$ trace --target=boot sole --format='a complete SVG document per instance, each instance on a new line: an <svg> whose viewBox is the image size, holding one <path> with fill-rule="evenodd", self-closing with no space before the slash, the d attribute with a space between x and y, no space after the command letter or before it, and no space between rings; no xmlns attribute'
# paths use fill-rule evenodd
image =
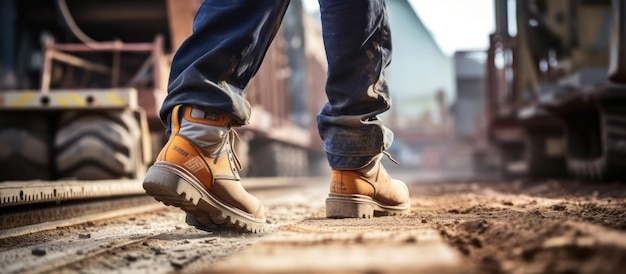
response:
<svg viewBox="0 0 626 274"><path fill-rule="evenodd" d="M217 226L221 228L232 229L243 232L257 233L262 231L266 222L266 218L258 219L236 208L226 205L210 194L201 183L195 181L192 177L177 169L168 166L160 165L158 163L149 168L143 183L143 187L147 194L166 205L180 208L189 214L193 215L198 222L206 226Z"/></svg>
<svg viewBox="0 0 626 274"><path fill-rule="evenodd" d="M368 196L355 194L329 194L329 196L326 200L326 214L327 218L369 218L383 216L407 216L410 211L410 201L402 205L394 206L383 205L375 200Z"/></svg>

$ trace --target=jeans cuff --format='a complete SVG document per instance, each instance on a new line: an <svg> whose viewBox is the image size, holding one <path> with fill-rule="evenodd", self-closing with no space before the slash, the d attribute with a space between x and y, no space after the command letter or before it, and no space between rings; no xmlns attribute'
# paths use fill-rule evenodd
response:
<svg viewBox="0 0 626 274"><path fill-rule="evenodd" d="M370 163L372 159L378 155L378 154L370 156L345 156L333 154L327 152L326 154L330 167L334 169L347 170L354 170L359 169L365 166Z"/></svg>

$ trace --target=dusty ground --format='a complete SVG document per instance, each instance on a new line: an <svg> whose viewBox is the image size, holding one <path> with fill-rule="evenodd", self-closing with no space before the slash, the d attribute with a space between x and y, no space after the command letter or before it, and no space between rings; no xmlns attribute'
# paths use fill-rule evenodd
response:
<svg viewBox="0 0 626 274"><path fill-rule="evenodd" d="M425 182L417 180L407 181L411 183L413 209L410 216L367 219L333 220L324 218L323 201L326 187L322 184L305 189L297 188L269 191L254 190L265 203L270 217L267 231L257 235L246 235L215 230L200 230L182 223L186 216L173 208L164 208L156 212L88 223L44 232L0 240L0 268L2 273L37 272L91 273L138 273L263 271L273 273L314 272L321 271L375 273L413 272L486 273L624 273L626 266L626 183L586 184L567 181L501 181Z"/></svg>
<svg viewBox="0 0 626 274"><path fill-rule="evenodd" d="M413 218L417 218L437 229L447 242L461 252L468 261L475 265L480 273L623 273L626 269L626 183L587 184L554 180L537 182L473 182L415 185L412 189L413 197Z"/></svg>

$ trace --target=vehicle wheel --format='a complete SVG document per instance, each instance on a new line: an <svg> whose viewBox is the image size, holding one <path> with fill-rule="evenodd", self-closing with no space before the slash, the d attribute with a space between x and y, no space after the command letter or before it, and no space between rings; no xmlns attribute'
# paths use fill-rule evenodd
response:
<svg viewBox="0 0 626 274"><path fill-rule="evenodd" d="M576 177L584 180L595 181L600 181L605 179L607 170L603 145L603 139L600 121L601 117L600 112L594 109L568 114L565 118L566 126L567 150L567 167L570 173Z"/></svg>
<svg viewBox="0 0 626 274"><path fill-rule="evenodd" d="M48 125L44 117L32 114L24 113L8 113L0 115L0 181L11 180L49 180L51 176L48 139Z"/></svg>
<svg viewBox="0 0 626 274"><path fill-rule="evenodd" d="M498 145L499 152L501 161L501 176L506 179L515 179L523 176L527 170L527 167L520 167L520 164L525 164L524 158L524 154L525 146L523 142L513 142L509 143L502 143Z"/></svg>
<svg viewBox="0 0 626 274"><path fill-rule="evenodd" d="M72 178L82 180L92 180L130 178L137 177L137 171L140 167L138 159L141 151L139 125L133 117L132 112L128 110L122 111L79 111L67 113L61 117L59 129L56 134L54 146L55 150L56 173L61 178Z"/></svg>
<svg viewBox="0 0 626 274"><path fill-rule="evenodd" d="M526 129L526 151L525 155L528 167L528 172L529 176L537 178L550 177L561 177L567 174L566 162L564 152L564 136L563 131L560 127L550 126L531 126Z"/></svg>
<svg viewBox="0 0 626 274"><path fill-rule="evenodd" d="M578 178L591 181L604 181L612 179L621 180L626 179L626 175L623 171L626 167L626 110L624 106L625 100L609 100L601 103L600 108L587 110L567 115L566 119L567 123L566 135L568 144L567 149L567 165L570 172Z"/></svg>

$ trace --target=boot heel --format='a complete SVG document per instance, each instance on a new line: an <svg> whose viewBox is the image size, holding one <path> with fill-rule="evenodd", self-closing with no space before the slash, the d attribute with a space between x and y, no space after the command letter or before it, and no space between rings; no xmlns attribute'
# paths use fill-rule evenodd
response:
<svg viewBox="0 0 626 274"><path fill-rule="evenodd" d="M179 182L182 179L170 171L161 168L157 166L152 166L154 167L149 168L144 179L143 185L144 189L149 190L156 188L164 188L169 190L173 192L177 190Z"/></svg>
<svg viewBox="0 0 626 274"><path fill-rule="evenodd" d="M178 207L189 212L193 212L197 210L198 202L203 195L187 181L170 171L164 168L157 166L151 166L148 171L143 182L143 187L147 194L169 206L170 205Z"/></svg>
<svg viewBox="0 0 626 274"><path fill-rule="evenodd" d="M371 204L358 203L346 201L340 201L328 199L326 201L326 214L327 218L370 218L374 216L374 208Z"/></svg>

